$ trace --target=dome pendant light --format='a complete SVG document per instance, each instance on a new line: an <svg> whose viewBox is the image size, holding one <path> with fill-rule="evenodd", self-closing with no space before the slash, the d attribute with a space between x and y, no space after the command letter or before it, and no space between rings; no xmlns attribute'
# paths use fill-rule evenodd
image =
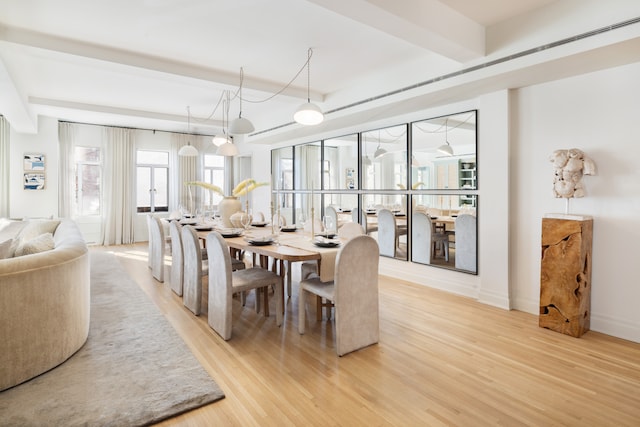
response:
<svg viewBox="0 0 640 427"><path fill-rule="evenodd" d="M438 147L437 151L445 155L449 156L453 156L454 154L453 150L451 146L448 141L448 119L446 119L445 124L445 144L444 144L439 147Z"/></svg>
<svg viewBox="0 0 640 427"><path fill-rule="evenodd" d="M225 131L226 124L225 113L228 118L228 111L230 100L230 96L228 90L225 94L227 99L223 99L223 135L217 136L213 139L213 143L218 146L216 151L216 155L225 156L235 156L239 154L239 150L233 143L231 137L228 137ZM216 144L219 140L222 144Z"/></svg>
<svg viewBox="0 0 640 427"><path fill-rule="evenodd" d="M191 145L189 141L188 140L187 145L181 147L178 153L179 156L194 157L199 155L198 151L195 147ZM188 105L187 107L188 119L188 131L186 132L190 133L190 109Z"/></svg>
<svg viewBox="0 0 640 427"><path fill-rule="evenodd" d="M298 123L304 125L316 125L320 123L324 120L324 116L320 108L316 105L310 102L310 62L313 52L310 47L308 51L307 70L307 103L302 104L296 111L294 114L294 120Z"/></svg>
<svg viewBox="0 0 640 427"><path fill-rule="evenodd" d="M242 117L242 91L243 79L244 75L243 73L243 69L241 66L240 71L240 75L239 98L240 106L239 117L230 122L229 129L229 133L232 135L241 135L248 134L254 131L255 129L254 125L247 119Z"/></svg>

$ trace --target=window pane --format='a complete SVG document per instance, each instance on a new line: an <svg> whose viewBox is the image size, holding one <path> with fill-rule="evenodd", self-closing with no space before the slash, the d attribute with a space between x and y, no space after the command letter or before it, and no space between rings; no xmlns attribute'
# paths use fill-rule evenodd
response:
<svg viewBox="0 0 640 427"><path fill-rule="evenodd" d="M154 170L154 211L168 211L168 168L156 167Z"/></svg>
<svg viewBox="0 0 640 427"><path fill-rule="evenodd" d="M138 150L137 153L137 163L140 164L166 165L168 165L169 161L169 153L161 151L152 151Z"/></svg>
<svg viewBox="0 0 640 427"><path fill-rule="evenodd" d="M76 162L100 162L100 149L96 147L75 147L75 158Z"/></svg>
<svg viewBox="0 0 640 427"><path fill-rule="evenodd" d="M223 168L224 166L224 156L220 156L211 154L205 154L204 157L204 163L205 167L214 167Z"/></svg>
<svg viewBox="0 0 640 427"><path fill-rule="evenodd" d="M151 184L151 167L138 166L137 169L137 184L136 201L139 212L146 212L150 210L151 204L150 194Z"/></svg>
<svg viewBox="0 0 640 427"><path fill-rule="evenodd" d="M100 215L100 165L86 165L80 165L82 181L81 184L80 199L78 202L79 211L80 215Z"/></svg>

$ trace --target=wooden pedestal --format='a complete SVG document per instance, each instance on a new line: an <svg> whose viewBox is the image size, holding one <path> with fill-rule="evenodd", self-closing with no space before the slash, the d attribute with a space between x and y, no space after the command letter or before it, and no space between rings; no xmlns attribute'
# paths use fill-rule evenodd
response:
<svg viewBox="0 0 640 427"><path fill-rule="evenodd" d="M546 214L542 221L542 245L540 305L539 326L572 336L579 337L590 329L590 309L593 219L588 216L553 214Z"/></svg>

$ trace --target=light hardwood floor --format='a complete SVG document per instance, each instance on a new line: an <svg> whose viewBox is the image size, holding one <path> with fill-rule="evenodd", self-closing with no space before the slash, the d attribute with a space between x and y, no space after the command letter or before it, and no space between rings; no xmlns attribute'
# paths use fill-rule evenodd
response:
<svg viewBox="0 0 640 427"><path fill-rule="evenodd" d="M271 316L266 318L252 310L252 295L244 309L236 300L232 340L225 342L208 327L205 316L194 317L165 283L156 283L147 267L146 244L91 249L114 251L133 278L157 305L205 368L226 394L225 399L163 422L161 426L262 426L311 425L334 426L640 426L640 345L591 331L578 339L540 328L534 315L490 307L469 299L387 277L380 277L380 343L340 358L335 353L332 322L316 323L312 306L306 335L297 333L297 293L287 300L285 322L279 329L275 324L275 304L271 301Z"/></svg>

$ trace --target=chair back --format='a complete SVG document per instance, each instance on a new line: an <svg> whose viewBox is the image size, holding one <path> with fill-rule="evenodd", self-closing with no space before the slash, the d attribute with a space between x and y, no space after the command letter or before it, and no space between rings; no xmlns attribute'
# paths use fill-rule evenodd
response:
<svg viewBox="0 0 640 427"><path fill-rule="evenodd" d="M336 326L336 349L339 356L375 343L379 342L379 316L378 283L379 248L375 239L367 235L361 235L349 240L338 254L336 260L334 282L335 286Z"/></svg>
<svg viewBox="0 0 640 427"><path fill-rule="evenodd" d="M338 231L338 236L347 239L351 239L356 236L365 234L365 230L361 225L356 222L347 222L340 227Z"/></svg>
<svg viewBox="0 0 640 427"><path fill-rule="evenodd" d="M160 282L164 282L164 268L165 246L166 246L164 228L160 218L154 216L151 218L150 229L150 235L149 240L151 247L151 268L153 277Z"/></svg>
<svg viewBox="0 0 640 427"><path fill-rule="evenodd" d="M378 220L378 242L380 250L380 255L391 257L396 257L396 242L397 234L396 221L395 217L391 211L387 209L380 209L377 214Z"/></svg>
<svg viewBox="0 0 640 427"><path fill-rule="evenodd" d="M413 262L417 262L430 265L432 257L432 237L433 227L431 219L428 214L421 212L414 212L412 216L412 253L411 257Z"/></svg>
<svg viewBox="0 0 640 427"><path fill-rule="evenodd" d="M177 220L175 220L170 222L169 227L172 245L171 244L172 252L172 256L170 276L171 288L178 296L182 296L183 292L184 257L183 254L182 231L182 227Z"/></svg>
<svg viewBox="0 0 640 427"><path fill-rule="evenodd" d="M218 232L213 231L207 235L206 242L209 267L209 275L208 282L209 286L208 299L209 307L208 322L211 327L225 339L231 338L232 324L232 302L233 288L232 273L230 252L227 244L224 239ZM224 306L228 309L219 309Z"/></svg>
<svg viewBox="0 0 640 427"><path fill-rule="evenodd" d="M183 302L186 307L196 315L200 314L202 310L202 251L196 231L191 225L183 225L182 230L183 260Z"/></svg>
<svg viewBox="0 0 640 427"><path fill-rule="evenodd" d="M153 219L153 215L149 212L146 216L148 232L148 267L150 270L152 266L153 252L152 238L151 225Z"/></svg>
<svg viewBox="0 0 640 427"><path fill-rule="evenodd" d="M335 207L331 206L327 206L325 209L325 215L330 217L332 219L334 228L333 230L324 230L332 232L330 231L336 232L337 229L338 231L338 215L336 210Z"/></svg>
<svg viewBox="0 0 640 427"><path fill-rule="evenodd" d="M473 272L477 272L477 220L476 216L467 214L457 216L455 223L455 266L456 268Z"/></svg>

